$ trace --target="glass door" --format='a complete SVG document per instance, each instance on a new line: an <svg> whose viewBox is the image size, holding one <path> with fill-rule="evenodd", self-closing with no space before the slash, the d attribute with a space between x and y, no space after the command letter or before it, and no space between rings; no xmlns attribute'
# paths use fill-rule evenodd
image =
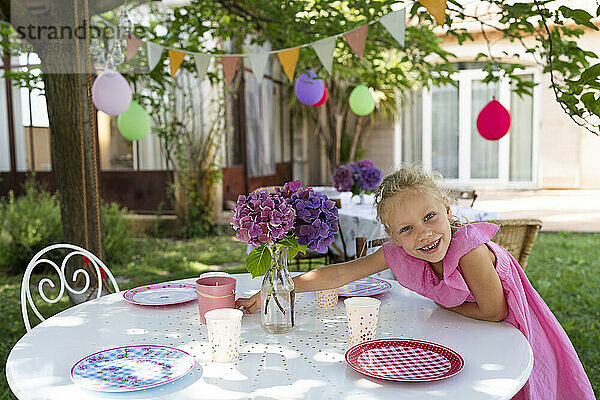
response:
<svg viewBox="0 0 600 400"><path fill-rule="evenodd" d="M432 169L441 172L446 179L457 179L459 175L459 89L451 84L439 87L433 87L431 91L432 120L431 131L431 163Z"/></svg>

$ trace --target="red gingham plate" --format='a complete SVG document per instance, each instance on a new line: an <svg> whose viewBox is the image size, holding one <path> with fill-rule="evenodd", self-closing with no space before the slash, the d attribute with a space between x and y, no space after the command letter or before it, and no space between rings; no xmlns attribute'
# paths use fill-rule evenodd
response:
<svg viewBox="0 0 600 400"><path fill-rule="evenodd" d="M348 365L358 372L376 378L404 382L419 382L439 380L453 376L462 370L464 366L464 360L458 353L444 346L430 342L412 339L378 339L361 343L350 348L346 353L345 357Z"/></svg>

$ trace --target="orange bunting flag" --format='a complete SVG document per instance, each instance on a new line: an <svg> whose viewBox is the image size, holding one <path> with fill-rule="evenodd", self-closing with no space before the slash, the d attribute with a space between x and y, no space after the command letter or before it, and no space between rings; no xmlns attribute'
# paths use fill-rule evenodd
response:
<svg viewBox="0 0 600 400"><path fill-rule="evenodd" d="M443 25L445 21L446 0L418 0L422 5L426 7L427 11L431 14L438 23L438 24Z"/></svg>
<svg viewBox="0 0 600 400"><path fill-rule="evenodd" d="M184 58L185 54L185 52L169 49L168 52L169 57L170 61L170 73L171 77L173 77L180 66Z"/></svg>
<svg viewBox="0 0 600 400"><path fill-rule="evenodd" d="M220 59L223 69L224 76L228 84L231 85L236 73L237 69L239 68L239 64L241 57L237 56L221 56Z"/></svg>
<svg viewBox="0 0 600 400"><path fill-rule="evenodd" d="M290 81L293 81L295 68L299 55L300 47L290 49L277 52L278 57L286 75L287 75Z"/></svg>
<svg viewBox="0 0 600 400"><path fill-rule="evenodd" d="M367 35L368 31L368 24L367 24L346 33L344 35L348 43L351 48L357 55L361 59L363 58L366 40Z"/></svg>
<svg viewBox="0 0 600 400"><path fill-rule="evenodd" d="M128 61L132 59L137 53L142 42L142 40L132 35L128 35L126 40L127 42L127 53L126 60Z"/></svg>

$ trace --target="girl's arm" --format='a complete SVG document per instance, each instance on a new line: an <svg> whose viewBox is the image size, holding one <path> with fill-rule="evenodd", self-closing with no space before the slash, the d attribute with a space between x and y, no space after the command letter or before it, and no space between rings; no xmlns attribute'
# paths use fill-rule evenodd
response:
<svg viewBox="0 0 600 400"><path fill-rule="evenodd" d="M448 308L442 307L466 316L478 319L497 322L505 319L508 315L508 308L501 283L497 273L494 267L495 261L495 255L484 243L463 256L459 261L463 276L477 303L472 303L466 302L458 306Z"/></svg>
<svg viewBox="0 0 600 400"><path fill-rule="evenodd" d="M356 280L384 270L388 268L382 250L378 249L377 251L367 256L343 263L334 264L316 269L297 276L293 278L296 293L322 290L340 287ZM252 313L261 308L260 299L260 291L249 298L240 298L236 300L235 307L243 306L248 313Z"/></svg>

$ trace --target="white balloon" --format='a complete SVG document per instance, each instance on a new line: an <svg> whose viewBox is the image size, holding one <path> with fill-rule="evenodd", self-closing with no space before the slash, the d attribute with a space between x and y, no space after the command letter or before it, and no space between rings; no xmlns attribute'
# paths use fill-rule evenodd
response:
<svg viewBox="0 0 600 400"><path fill-rule="evenodd" d="M119 72L109 69L102 72L95 80L92 86L92 99L95 107L109 115L118 115L126 111L130 106L132 99L132 93L128 82Z"/></svg>

